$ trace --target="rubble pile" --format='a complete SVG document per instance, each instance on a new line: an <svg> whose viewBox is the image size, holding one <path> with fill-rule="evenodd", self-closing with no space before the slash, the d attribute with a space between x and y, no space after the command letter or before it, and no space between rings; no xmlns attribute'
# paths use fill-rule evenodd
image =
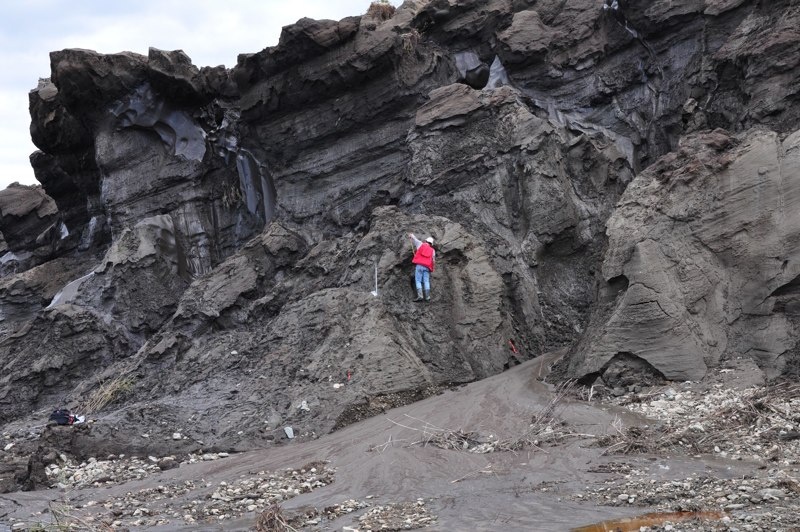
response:
<svg viewBox="0 0 800 532"><path fill-rule="evenodd" d="M79 463L64 454L59 454L57 462L46 466L45 472L53 487L64 489L78 489L90 486L98 486L119 484L133 480L140 480L166 469L178 467L180 463L195 463L199 461L209 461L229 457L228 453L215 453L189 454L184 460L178 460L177 456L156 457L150 456L144 459L135 456L127 457L123 454L119 455L109 455L104 461L93 457Z"/></svg>
<svg viewBox="0 0 800 532"><path fill-rule="evenodd" d="M329 506L324 508L323 513L326 518L330 520L333 520L344 515L354 512L361 509L369 507L369 503L353 499L349 499L338 504ZM371 496L367 497L371 499Z"/></svg>
<svg viewBox="0 0 800 532"><path fill-rule="evenodd" d="M604 487L592 488L585 493L577 494L572 499L593 500L605 505L616 506L633 505L656 509L664 512L722 510L725 516L717 522L704 524L704 530L736 530L757 531L794 530L800 523L798 496L800 492L800 484L784 472L770 468L763 477L744 479L719 479L704 475L699 475L683 479L661 482L652 479L650 474L641 470L635 470L623 477L607 481ZM671 524L672 528L666 530L702 530L694 523Z"/></svg>
<svg viewBox="0 0 800 532"><path fill-rule="evenodd" d="M654 420L654 424L642 427L624 427L621 422L615 423L611 434L599 439L600 444L608 446L608 455L647 453L657 455L675 454L706 460L715 458L753 463L755 474L742 478L719 478L707 473L695 473L685 479L657 480L644 468L622 462L612 462L593 468L594 473L609 473L611 478L597 486L569 497L574 500L592 500L608 506L639 506L664 512L701 511L722 511L724 516L718 520L665 523L655 527L644 526L641 531L679 531L726 530L761 531L796 530L800 523L800 442L797 431L800 420L800 386L790 382L767 386L754 386L741 389L730 387L710 379L707 383L674 383L669 386L646 390L612 399L614 403Z"/></svg>
<svg viewBox="0 0 800 532"><path fill-rule="evenodd" d="M611 401L661 423L655 426L626 428L618 426L617 434L602 440L606 444L620 444L628 437L637 435L642 450L668 450L674 452L682 451L692 455L711 453L737 460L750 459L757 461L762 460L787 466L800 465L800 386L789 383L763 387L750 387L742 390L729 388L719 382L705 386L687 382L652 391L624 396Z"/></svg>
<svg viewBox="0 0 800 532"><path fill-rule="evenodd" d="M304 507L297 510L285 512L285 524L298 530L317 530L330 528L327 523L335 520L344 515L352 513L370 506L370 503L353 499L349 499L337 504L326 506L321 512L318 508L312 507ZM283 517L283 510L278 509ZM266 512L276 511L271 509ZM367 496L369 500L373 496Z"/></svg>
<svg viewBox="0 0 800 532"><path fill-rule="evenodd" d="M215 491L203 500L194 500L182 507L184 521L189 522L215 520L223 520L244 515L250 512L256 512L274 502L279 502L330 484L334 482L334 470L326 468L324 462L308 465L298 470L290 470L274 473L260 472L254 477L247 477L231 483L221 482Z"/></svg>
<svg viewBox="0 0 800 532"><path fill-rule="evenodd" d="M156 486L128 492L123 496L99 500L92 500L82 504L64 503L71 506L72 519L87 523L100 523L104 526L113 528L130 527L149 527L163 525L178 520L188 524L218 522L255 514L271 505L330 484L334 481L334 471L321 462L308 464L301 469L272 472L261 471L232 482L221 482L216 486L204 481L187 481L160 484ZM65 470L71 471L70 479L79 476L82 480L75 482L89 482L94 470L103 470L107 476L112 476L122 482L126 471L134 471L134 475L145 475L153 470L152 463L148 468L141 459L124 459L118 460L92 461ZM347 501L340 505L325 509L325 514L333 516L342 515L367 506L365 502ZM207 455L192 455L190 459L196 461Z"/></svg>
<svg viewBox="0 0 800 532"><path fill-rule="evenodd" d="M435 523L437 519L426 507L424 499L417 499L417 501L376 506L372 508L359 517L359 529L365 532L383 530L392 531L424 528Z"/></svg>

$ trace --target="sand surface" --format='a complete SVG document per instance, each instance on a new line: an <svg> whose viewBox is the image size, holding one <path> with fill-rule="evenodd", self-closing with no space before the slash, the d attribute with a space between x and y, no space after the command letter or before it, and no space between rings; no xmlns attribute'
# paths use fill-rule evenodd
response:
<svg viewBox="0 0 800 532"><path fill-rule="evenodd" d="M619 407L571 398L559 402L557 415L574 435L561 441L528 446L518 451L480 454L444 449L424 444L434 434L458 430L477 433L486 439L510 439L525 433L533 417L552 401L553 389L539 380L557 355L549 355L520 365L502 374L443 393L420 402L392 410L313 441L289 444L232 456L211 462L188 464L139 480L109 487L15 493L0 496L0 523L10 523L9 518L46 522L48 513L40 514L51 502L67 501L85 515L101 509L99 505L84 507L88 501L101 502L149 487L192 481L202 486L167 502L153 503L151 510L164 503L176 509L189 500L208 497L220 483L254 476L258 471L298 468L310 462L327 461L335 471L334 483L285 501L280 505L287 514L311 507L320 509L352 498L374 505L422 500L437 520L428 530L519 530L560 531L609 519L641 515L650 509L640 506L605 506L576 496L619 473L589 472L614 461L592 437L608 434L615 420L622 420L627 427L648 422ZM710 457L698 458L634 455L625 457L626 464L644 471L658 482L699 473L724 478L744 475L758 464ZM255 513L220 522L184 524L179 518L161 526L137 528L157 530L245 530L254 525ZM343 526L358 528L358 511L320 524L320 529L341 530Z"/></svg>

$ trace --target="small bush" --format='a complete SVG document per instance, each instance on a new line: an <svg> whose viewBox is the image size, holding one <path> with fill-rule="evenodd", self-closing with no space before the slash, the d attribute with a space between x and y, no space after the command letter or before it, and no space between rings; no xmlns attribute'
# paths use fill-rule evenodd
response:
<svg viewBox="0 0 800 532"><path fill-rule="evenodd" d="M374 19L381 21L385 21L393 17L397 9L386 0L379 0L371 3L367 13L367 15Z"/></svg>

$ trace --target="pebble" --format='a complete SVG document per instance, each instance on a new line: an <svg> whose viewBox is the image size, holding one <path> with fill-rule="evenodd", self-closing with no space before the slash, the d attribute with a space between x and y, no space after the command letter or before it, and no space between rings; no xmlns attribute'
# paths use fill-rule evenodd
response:
<svg viewBox="0 0 800 532"><path fill-rule="evenodd" d="M761 498L765 500L769 499L780 500L785 498L786 494L783 490L766 488L766 489L759 490L758 494Z"/></svg>

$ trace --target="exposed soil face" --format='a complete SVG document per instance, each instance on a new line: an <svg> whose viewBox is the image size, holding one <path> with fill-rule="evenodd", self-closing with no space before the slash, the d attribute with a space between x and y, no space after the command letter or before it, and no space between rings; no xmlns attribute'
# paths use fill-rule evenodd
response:
<svg viewBox="0 0 800 532"><path fill-rule="evenodd" d="M721 519L702 523L674 521L672 530L787 530L797 527L800 451L794 407L800 399L797 386L791 383L768 388L725 371L702 383L657 386L609 400L596 396L587 402L588 389L548 387L534 376L551 360L530 361L507 372L382 414L307 443L292 442L269 450L232 454L208 453L163 457L102 456L85 460L83 464L55 457L44 471L52 489L4 495L0 500L3 523L52 521L53 509L63 505L71 519L99 528L105 523L134 530L216 529L247 530L272 510L293 527L304 530L380 529L428 528L434 530L472 529L487 526L503 530L564 530L597 522L660 512L700 511L721 513ZM7 433L5 441L22 445L23 440ZM514 441L519 445L513 450L501 450ZM66 432L81 430L76 426L60 428Z"/></svg>
<svg viewBox="0 0 800 532"><path fill-rule="evenodd" d="M278 46L241 57L235 68L198 68L180 51L104 55L85 50L55 51L51 75L30 93L35 172L43 187L12 187L0 195L0 421L6 442L0 462L0 491L35 490L2 498L7 518L41 519L47 500L62 499L97 526L246 528L257 518L305 527L395 527L405 521L445 530L489 527L552 530L653 510L706 509L727 512L730 527L789 523L796 463L794 396L800 334L800 119L796 96L800 73L800 10L794 1L417 1L339 21L302 20L285 28ZM430 302L413 302L411 233L434 238L437 259ZM59 406L87 416L83 426L45 427L48 415Z"/></svg>

